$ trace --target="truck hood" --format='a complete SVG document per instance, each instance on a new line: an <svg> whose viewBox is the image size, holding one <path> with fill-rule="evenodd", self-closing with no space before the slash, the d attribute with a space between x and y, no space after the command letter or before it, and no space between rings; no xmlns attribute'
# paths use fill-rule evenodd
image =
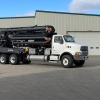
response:
<svg viewBox="0 0 100 100"><path fill-rule="evenodd" d="M74 42L70 42L65 44L68 44L66 45L75 46L81 46L79 47L84 46L88 46L84 44L79 44Z"/></svg>
<svg viewBox="0 0 100 100"><path fill-rule="evenodd" d="M65 44L67 45L65 46L70 46L71 48L72 49L80 51L81 46L88 46L84 44L79 44L74 42L70 42Z"/></svg>

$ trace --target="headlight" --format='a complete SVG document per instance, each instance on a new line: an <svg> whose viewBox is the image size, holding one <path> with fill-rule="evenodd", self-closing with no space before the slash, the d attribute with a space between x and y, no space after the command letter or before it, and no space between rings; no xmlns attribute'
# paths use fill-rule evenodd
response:
<svg viewBox="0 0 100 100"><path fill-rule="evenodd" d="M83 54L80 52L76 52L75 55L77 56Z"/></svg>

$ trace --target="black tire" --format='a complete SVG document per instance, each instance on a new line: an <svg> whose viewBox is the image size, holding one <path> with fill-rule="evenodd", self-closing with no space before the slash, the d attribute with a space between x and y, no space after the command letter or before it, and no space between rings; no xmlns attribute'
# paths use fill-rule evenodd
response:
<svg viewBox="0 0 100 100"><path fill-rule="evenodd" d="M64 55L61 59L61 65L65 68L71 68L73 64L73 58L69 55ZM64 62L65 62L65 63L64 64Z"/></svg>
<svg viewBox="0 0 100 100"><path fill-rule="evenodd" d="M20 61L18 55L14 54L12 54L11 56L10 54L9 60L10 64L15 65L19 64Z"/></svg>
<svg viewBox="0 0 100 100"><path fill-rule="evenodd" d="M9 63L9 59L8 55L4 54L3 54L1 55L0 56L0 63L3 64L8 64Z"/></svg>
<svg viewBox="0 0 100 100"><path fill-rule="evenodd" d="M80 66L84 65L85 61L85 60L76 61L75 59L74 63L76 66Z"/></svg>

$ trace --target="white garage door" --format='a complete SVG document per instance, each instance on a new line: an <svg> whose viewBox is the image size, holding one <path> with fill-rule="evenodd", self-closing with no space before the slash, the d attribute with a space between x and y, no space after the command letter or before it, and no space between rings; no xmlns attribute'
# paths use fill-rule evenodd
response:
<svg viewBox="0 0 100 100"><path fill-rule="evenodd" d="M73 36L75 41L78 43L85 44L89 46L89 55L100 55L100 32L68 32L68 34Z"/></svg>

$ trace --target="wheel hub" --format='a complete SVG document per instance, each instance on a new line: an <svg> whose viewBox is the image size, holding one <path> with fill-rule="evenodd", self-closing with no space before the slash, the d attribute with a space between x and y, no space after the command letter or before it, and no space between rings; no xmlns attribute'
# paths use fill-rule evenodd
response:
<svg viewBox="0 0 100 100"><path fill-rule="evenodd" d="M68 59L64 58L63 61L63 63L65 66L68 65Z"/></svg>
<svg viewBox="0 0 100 100"><path fill-rule="evenodd" d="M0 60L3 64L5 60L5 58L3 57L1 57Z"/></svg>
<svg viewBox="0 0 100 100"><path fill-rule="evenodd" d="M10 59L11 63L14 63L15 61L15 57L11 57Z"/></svg>

